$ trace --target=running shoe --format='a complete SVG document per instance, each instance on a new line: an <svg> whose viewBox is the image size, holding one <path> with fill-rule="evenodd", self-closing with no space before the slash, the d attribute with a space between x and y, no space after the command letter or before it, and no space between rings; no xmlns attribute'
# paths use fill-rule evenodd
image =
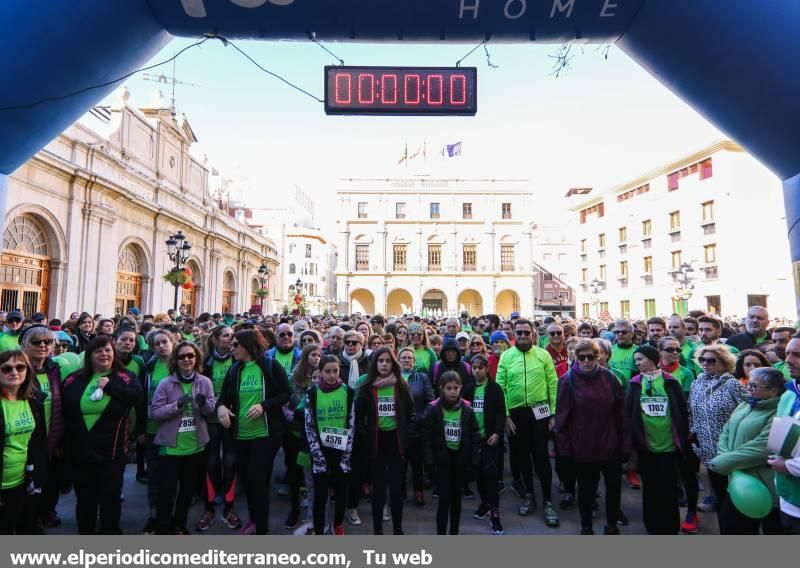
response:
<svg viewBox="0 0 800 568"><path fill-rule="evenodd" d="M247 536L254 535L256 531L256 527L254 521L248 520L247 524L239 530L239 535Z"/></svg>
<svg viewBox="0 0 800 568"><path fill-rule="evenodd" d="M491 534L496 536L504 534L504 530L501 523L499 515L490 515Z"/></svg>
<svg viewBox="0 0 800 568"><path fill-rule="evenodd" d="M536 505L534 497L532 494L526 494L518 510L519 516L527 516L531 514L536 509Z"/></svg>
<svg viewBox="0 0 800 568"><path fill-rule="evenodd" d="M439 499L439 495L438 488L434 488L431 494L432 499L437 500Z"/></svg>
<svg viewBox="0 0 800 568"><path fill-rule="evenodd" d="M337 536L344 536L345 534L345 530L343 525L339 525L334 528L334 534Z"/></svg>
<svg viewBox="0 0 800 568"><path fill-rule="evenodd" d="M215 517L214 511L204 510L200 518L197 523L196 528L199 531L203 532L207 531L213 522Z"/></svg>
<svg viewBox="0 0 800 568"><path fill-rule="evenodd" d="M387 522L391 520L391 513L389 509L388 505L385 504L383 508L382 517L383 522Z"/></svg>
<svg viewBox="0 0 800 568"><path fill-rule="evenodd" d="M157 533L156 526L156 521L153 517L149 517L147 521L143 529L142 528L142 533L146 535L153 535Z"/></svg>
<svg viewBox="0 0 800 568"><path fill-rule="evenodd" d="M299 509L293 509L289 514L286 520L285 524L285 528L290 530L296 528L300 519L301 514Z"/></svg>
<svg viewBox="0 0 800 568"><path fill-rule="evenodd" d="M468 487L470 486L465 486L463 489L463 498L467 500L474 500L475 498L475 493Z"/></svg>
<svg viewBox="0 0 800 568"><path fill-rule="evenodd" d="M229 528L233 530L237 530L242 528L242 524L241 520L233 509L233 507L223 514L223 521Z"/></svg>
<svg viewBox="0 0 800 568"><path fill-rule="evenodd" d="M639 490L641 487L641 481L639 476L635 470L629 470L626 474L626 478L628 487L635 490Z"/></svg>
<svg viewBox="0 0 800 568"><path fill-rule="evenodd" d="M362 524L362 520L361 520L357 509L348 509L345 514L345 518L347 522L353 526L359 526Z"/></svg>
<svg viewBox="0 0 800 568"><path fill-rule="evenodd" d="M403 535L405 534L402 528L394 528L393 533L395 535Z"/></svg>
<svg viewBox="0 0 800 568"><path fill-rule="evenodd" d="M593 535L595 534L592 527L583 527L581 530L580 534L583 535Z"/></svg>
<svg viewBox="0 0 800 568"><path fill-rule="evenodd" d="M620 509L618 513L618 517L617 524L620 526L628 526L629 524L629 520L625 513Z"/></svg>
<svg viewBox="0 0 800 568"><path fill-rule="evenodd" d="M604 529L604 535L620 535L620 533L619 529L615 526L613 527L605 526Z"/></svg>
<svg viewBox="0 0 800 568"><path fill-rule="evenodd" d="M706 512L712 512L716 511L716 498L712 495L708 495L697 507L699 511Z"/></svg>
<svg viewBox="0 0 800 568"><path fill-rule="evenodd" d="M484 519L489 512L491 508L487 505L482 503L479 506L473 514L474 519L480 520Z"/></svg>
<svg viewBox="0 0 800 568"><path fill-rule="evenodd" d="M514 480L511 486L511 491L521 498L525 497L526 491L523 482L520 480Z"/></svg>
<svg viewBox="0 0 800 568"><path fill-rule="evenodd" d="M565 493L561 496L560 503L560 508L563 510L567 510L573 507L575 503L575 498L573 494L569 493Z"/></svg>
<svg viewBox="0 0 800 568"><path fill-rule="evenodd" d="M545 522L548 527L557 528L560 524L560 522L557 514L550 501L545 501L543 505L543 514Z"/></svg>
<svg viewBox="0 0 800 568"><path fill-rule="evenodd" d="M296 536L300 536L313 535L314 531L313 522L307 521L302 524L292 533Z"/></svg>
<svg viewBox="0 0 800 568"><path fill-rule="evenodd" d="M681 525L681 531L687 534L697 534L700 521L700 516L696 513L687 513L683 522Z"/></svg>
<svg viewBox="0 0 800 568"><path fill-rule="evenodd" d="M415 497L414 502L416 507L419 508L423 508L425 505L424 495L422 491L416 491L415 493Z"/></svg>

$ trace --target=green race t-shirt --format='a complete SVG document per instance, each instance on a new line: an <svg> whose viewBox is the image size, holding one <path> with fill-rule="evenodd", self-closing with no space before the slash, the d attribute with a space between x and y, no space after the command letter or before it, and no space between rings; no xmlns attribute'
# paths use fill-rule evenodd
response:
<svg viewBox="0 0 800 568"><path fill-rule="evenodd" d="M618 371L625 376L628 380L637 374L637 370L634 363L634 354L637 348L636 344L626 348L623 348L616 344L612 345L612 354L609 363L609 367L614 370Z"/></svg>
<svg viewBox="0 0 800 568"><path fill-rule="evenodd" d="M670 415L669 402L665 388L663 375L650 382L650 389L647 388L648 381L646 377L642 377L642 391L640 399L640 407L646 435L650 451L658 453L666 453L675 451L672 429L672 420Z"/></svg>
<svg viewBox="0 0 800 568"><path fill-rule="evenodd" d="M219 398L226 375L233 363L233 357L229 357L224 360L212 359L211 376L211 380L215 397ZM218 419L215 413L205 419L210 423L218 423Z"/></svg>
<svg viewBox="0 0 800 568"><path fill-rule="evenodd" d="M107 393L103 392L103 396L100 400L94 401L90 398L97 388L97 383L101 377L108 376L110 372L102 374L94 373L88 384L80 400L80 407L85 423L87 430L91 430L99 419L103 412L110 402L110 397Z"/></svg>
<svg viewBox="0 0 800 568"><path fill-rule="evenodd" d="M52 392L47 374L45 371L37 373L36 377L42 391L46 396L44 403L44 407L46 430L49 433L52 411Z"/></svg>
<svg viewBox="0 0 800 568"><path fill-rule="evenodd" d="M1 486L3 490L14 488L24 482L29 442L35 427L35 419L28 400L10 401L3 398L1 402L5 423L5 446L3 452L3 463L2 482Z"/></svg>
<svg viewBox="0 0 800 568"><path fill-rule="evenodd" d="M430 375L437 358L432 349L423 347L414 350L415 356L415 365L414 369L418 371L424 372Z"/></svg>
<svg viewBox="0 0 800 568"><path fill-rule="evenodd" d="M691 362L693 359L693 354L698 344L687 340L685 340L681 345L681 349L680 366L686 367L691 364Z"/></svg>
<svg viewBox="0 0 800 568"><path fill-rule="evenodd" d="M691 386L695 378L694 372L688 368L684 366L679 366L675 371L671 373L676 380L682 385L682 389L688 398L688 394L691 390Z"/></svg>
<svg viewBox="0 0 800 568"><path fill-rule="evenodd" d="M159 359L155 364L151 375L148 393L147 408L148 406L148 417L146 429L146 433L155 435L157 433L159 426L158 422L149 418L150 414L150 409L154 395L159 383L164 379L169 376L169 373L167 365Z"/></svg>
<svg viewBox="0 0 800 568"><path fill-rule="evenodd" d="M203 450L203 446L199 446L193 407L193 404L185 404L183 410L183 414L179 425L176 446L174 448L166 446L163 447L164 454L168 455L183 456L195 454ZM183 394L192 395L192 383L181 383Z"/></svg>
<svg viewBox="0 0 800 568"><path fill-rule="evenodd" d="M396 410L395 389L393 385L388 385L377 389L378 409L378 428L382 431L391 431L396 429Z"/></svg>
<svg viewBox="0 0 800 568"><path fill-rule="evenodd" d="M321 444L325 447L342 451L346 449L348 439L347 420L347 387L343 385L341 387L327 393L317 387L316 414L317 425Z"/></svg>
<svg viewBox="0 0 800 568"><path fill-rule="evenodd" d="M772 365L773 367L781 372L786 380L789 381L791 380L791 375L787 365L785 361L780 361Z"/></svg>
<svg viewBox="0 0 800 568"><path fill-rule="evenodd" d="M476 386L472 407L480 430L481 438L486 439L484 408L485 395L486 387L486 383Z"/></svg>
<svg viewBox="0 0 800 568"><path fill-rule="evenodd" d="M287 376L291 376L294 356L294 351L292 350L285 354L280 352L277 348L275 351L275 359L283 368L287 375Z"/></svg>
<svg viewBox="0 0 800 568"><path fill-rule="evenodd" d="M443 409L444 434L447 447L451 450L459 450L461 439L461 424L460 420L461 416L461 409L460 407L456 410Z"/></svg>
<svg viewBox="0 0 800 568"><path fill-rule="evenodd" d="M254 419L247 418L247 413L252 406L263 403L265 396L264 378L260 366L254 361L246 362L241 371L241 378L239 390L239 408L238 425L236 439L247 440L268 436L266 418L264 414Z"/></svg>
<svg viewBox="0 0 800 568"><path fill-rule="evenodd" d="M14 350L19 349L19 340L17 335L13 335L7 332L2 332L4 333L0 333L0 352L8 350Z"/></svg>

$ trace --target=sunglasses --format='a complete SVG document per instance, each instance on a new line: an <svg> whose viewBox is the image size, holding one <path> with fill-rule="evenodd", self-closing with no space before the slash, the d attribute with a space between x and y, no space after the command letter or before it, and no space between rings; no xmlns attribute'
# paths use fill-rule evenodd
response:
<svg viewBox="0 0 800 568"><path fill-rule="evenodd" d="M620 335L623 334L632 333L631 331L627 330L615 330L612 332L616 335Z"/></svg>
<svg viewBox="0 0 800 568"><path fill-rule="evenodd" d="M278 337L282 338L287 337L291 337L293 336L293 332L283 332L278 334Z"/></svg>
<svg viewBox="0 0 800 568"><path fill-rule="evenodd" d="M484 345L478 342L474 342L469 345L471 346L481 346Z"/></svg>
<svg viewBox="0 0 800 568"><path fill-rule="evenodd" d="M182 354L178 354L177 359L182 361L185 360L194 360L195 358L195 354L193 353L186 353Z"/></svg>
<svg viewBox="0 0 800 568"><path fill-rule="evenodd" d="M4 365L0 368L0 372L6 374L10 373L15 370L19 373L26 371L27 367L25 364L20 363L15 365Z"/></svg>
<svg viewBox="0 0 800 568"><path fill-rule="evenodd" d="M551 336L562 336L563 334L563 332L559 331L556 331L552 332L548 332L548 335Z"/></svg>
<svg viewBox="0 0 800 568"><path fill-rule="evenodd" d="M580 355L577 355L576 358L580 361L593 361L597 360L597 355L591 354L584 354Z"/></svg>
<svg viewBox="0 0 800 568"><path fill-rule="evenodd" d="M520 330L518 331L514 331L515 335L524 337L527 336L531 336L532 334L532 332L530 331L524 330Z"/></svg>
<svg viewBox="0 0 800 568"><path fill-rule="evenodd" d="M64 342L62 343L58 343L58 346L64 349L67 349L71 347L71 343Z"/></svg>
<svg viewBox="0 0 800 568"><path fill-rule="evenodd" d="M681 349L679 348L670 347L668 348L663 348L662 351L668 353L672 353L672 354L681 352Z"/></svg>
<svg viewBox="0 0 800 568"><path fill-rule="evenodd" d="M713 365L717 363L717 359L713 358L707 358L702 357L698 358L698 361L701 365L706 364Z"/></svg>
<svg viewBox="0 0 800 568"><path fill-rule="evenodd" d="M51 339L36 339L36 338L30 340L31 345L38 347L42 345L49 346L53 344L55 340Z"/></svg>
<svg viewBox="0 0 800 568"><path fill-rule="evenodd" d="M7 319L7 323L11 324L14 323L21 323L22 321L22 320L17 318Z"/></svg>
<svg viewBox="0 0 800 568"><path fill-rule="evenodd" d="M349 340L345 342L345 344L351 346L357 345L360 343L356 340Z"/></svg>

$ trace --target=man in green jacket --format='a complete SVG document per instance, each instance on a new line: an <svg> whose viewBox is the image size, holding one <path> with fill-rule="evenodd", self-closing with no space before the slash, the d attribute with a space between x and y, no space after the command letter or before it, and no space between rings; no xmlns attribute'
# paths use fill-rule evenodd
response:
<svg viewBox="0 0 800 568"><path fill-rule="evenodd" d="M534 330L532 323L525 319L517 319L514 325L515 345L502 353L498 365L496 382L504 390L507 413L506 430L509 436L510 449L519 465L526 493L518 512L525 517L536 509L533 492L533 470L539 478L544 502L544 518L547 526L559 527L559 520L551 501L552 472L548 452L548 441L554 422L558 380L552 358L544 349L533 346Z"/></svg>
<svg viewBox="0 0 800 568"><path fill-rule="evenodd" d="M776 488L780 499L781 519L785 534L800 535L800 457L770 456L767 461L776 474ZM790 416L796 419L800 419L800 332L792 337L786 348L786 362L792 380L786 383L786 391L782 396L779 403L776 417Z"/></svg>

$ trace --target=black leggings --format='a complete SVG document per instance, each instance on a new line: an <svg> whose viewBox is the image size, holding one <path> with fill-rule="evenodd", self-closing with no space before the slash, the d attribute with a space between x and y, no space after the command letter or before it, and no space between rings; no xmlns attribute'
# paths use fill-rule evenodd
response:
<svg viewBox="0 0 800 568"><path fill-rule="evenodd" d="M533 495L534 491L533 480L533 473L535 472L540 481L543 501L551 501L552 471L548 453L549 427L549 419L535 420L531 407L519 407L509 411L517 433L509 438L511 455L515 457L527 493Z"/></svg>
<svg viewBox="0 0 800 568"><path fill-rule="evenodd" d="M284 462L287 469L287 480L289 484L291 509L294 511L299 511L300 493L300 489L304 482L302 469L297 463L297 458L300 447L300 439L287 431L283 440Z"/></svg>
<svg viewBox="0 0 800 568"><path fill-rule="evenodd" d="M386 487L388 481L390 498L389 500L393 525L393 529L402 529L403 499L403 457L398 446L397 431L378 431L378 453L372 461L372 479L373 483L372 506L373 528L375 534L383 534L382 516L384 505L386 501Z"/></svg>
<svg viewBox="0 0 800 568"><path fill-rule="evenodd" d="M415 493L423 491L423 480L424 444L422 436L415 436L408 439L408 446L406 454L406 465L404 468L404 473L407 472L409 465L411 469L412 486Z"/></svg>
<svg viewBox="0 0 800 568"><path fill-rule="evenodd" d="M575 495L575 490L577 478L577 474L574 460L570 457L565 457L561 456L555 438L553 438L554 447L556 455L555 460L555 470L558 477L559 481L564 487L564 493Z"/></svg>
<svg viewBox="0 0 800 568"><path fill-rule="evenodd" d="M203 451L193 454L184 456L166 455L160 455L158 487L157 512L157 525L158 533L162 535L174 534L175 529L186 530L187 518L192 499L197 492L198 470L204 465L205 457Z"/></svg>
<svg viewBox="0 0 800 568"><path fill-rule="evenodd" d="M687 513L697 513L698 491L698 487L697 473L699 470L699 460L691 449L689 448L686 455L681 458L679 456L680 462L679 467L686 495L687 505Z"/></svg>
<svg viewBox="0 0 800 568"><path fill-rule="evenodd" d="M639 469L642 480L642 495L643 521L648 534L665 535L674 535L678 533L680 528L680 515L678 501L677 474L680 457L676 452L658 453L643 451L639 453Z"/></svg>
<svg viewBox="0 0 800 568"><path fill-rule="evenodd" d="M448 450L448 462L437 464L437 485L439 492L439 499L436 518L437 534L442 535L447 534L448 522L449 517L450 535L457 535L459 531L461 508L462 489L465 477L465 468L459 459L459 452L452 450Z"/></svg>
<svg viewBox="0 0 800 568"><path fill-rule="evenodd" d="M370 466L365 457L364 450L357 435L354 439L351 455L351 471L349 483L347 508L354 509L358 508L362 492L362 485L370 480L371 475Z"/></svg>
<svg viewBox="0 0 800 568"><path fill-rule="evenodd" d="M236 455L232 432L216 422L208 422L209 443L206 447L206 465L207 471L205 479L206 510L214 511L215 498L219 494L223 495L226 510L232 507L235 497L236 475Z"/></svg>
<svg viewBox="0 0 800 568"><path fill-rule="evenodd" d="M503 440L501 436L495 446L489 446L485 438L482 442L481 447L481 461L477 477L477 487L481 501L481 505L489 507L493 515L499 515L499 481L503 466L502 449Z"/></svg>
<svg viewBox="0 0 800 568"><path fill-rule="evenodd" d="M263 535L268 533L269 506L269 490L275 457L282 444L282 436L269 436L248 440L236 440L236 449L238 461L238 468L245 490L248 509L250 520L254 522L256 527L256 534Z"/></svg>
<svg viewBox="0 0 800 568"><path fill-rule="evenodd" d="M16 529L22 519L25 506L26 495L25 482L13 488L0 490L0 497L5 505L0 510L0 534L6 535L23 534Z"/></svg>
<svg viewBox="0 0 800 568"><path fill-rule="evenodd" d="M592 528L592 510L599 482L600 473L604 476L605 494L606 523L608 527L616 527L619 515L621 494L621 464L619 460L610 460L612 461L586 463L574 462L574 469L577 478L578 496L578 502L582 528Z"/></svg>
<svg viewBox="0 0 800 568"><path fill-rule="evenodd" d="M762 530L764 535L779 535L783 534L783 528L781 524L781 520L779 508L775 507L765 518L759 519L754 519L746 516L737 510L730 498L726 497L721 503L717 502L720 535L760 535Z"/></svg>
<svg viewBox="0 0 800 568"><path fill-rule="evenodd" d="M145 458L148 481L147 493L148 499L148 506L151 513L156 510L158 497L158 486L160 477L158 467L160 462L159 457L160 447L154 443L155 434L145 434Z"/></svg>
<svg viewBox="0 0 800 568"><path fill-rule="evenodd" d="M92 535L97 533L97 522L99 516L100 526L100 535L117 535L122 534L119 524L121 515L121 499L124 473L126 462L126 455L114 461L95 463L72 464L72 475L76 497L76 518L80 535Z"/></svg>
<svg viewBox="0 0 800 568"><path fill-rule="evenodd" d="M322 450L326 455L327 471L322 474L314 474L313 503L313 512L314 530L316 535L325 535L325 519L329 496L329 490L333 489L335 499L334 510L334 528L343 524L347 498L346 494L349 480L349 476L342 471L339 462L342 452Z"/></svg>

